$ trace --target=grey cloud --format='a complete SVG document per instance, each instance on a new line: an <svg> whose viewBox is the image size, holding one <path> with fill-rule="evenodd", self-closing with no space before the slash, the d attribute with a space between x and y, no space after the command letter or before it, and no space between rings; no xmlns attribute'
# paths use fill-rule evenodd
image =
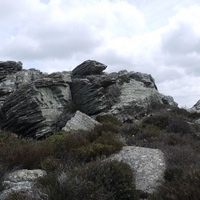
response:
<svg viewBox="0 0 200 200"><path fill-rule="evenodd" d="M6 48L0 53L5 56L9 55L14 58L23 59L28 59L32 60L37 59L45 59L54 57L57 58L68 58L78 53L88 54L95 50L102 42L101 38L98 37L90 28L83 24L78 24L65 24L65 26L61 25L55 25L50 24L46 27L41 27L37 29L33 29L33 27L31 27L20 35L18 35L12 40L5 44Z"/></svg>
<svg viewBox="0 0 200 200"><path fill-rule="evenodd" d="M196 53L181 54L177 54L161 53L161 55L159 57L159 62L160 64L165 66L170 69L174 69L181 70L186 74L188 74L196 76L200 76L200 54Z"/></svg>
<svg viewBox="0 0 200 200"><path fill-rule="evenodd" d="M170 30L170 32L164 34L162 38L162 45L161 47L164 53L177 54L185 54L189 53L194 52L200 53L200 36L195 34L195 33L191 25L184 23L179 23L175 29L174 30Z"/></svg>

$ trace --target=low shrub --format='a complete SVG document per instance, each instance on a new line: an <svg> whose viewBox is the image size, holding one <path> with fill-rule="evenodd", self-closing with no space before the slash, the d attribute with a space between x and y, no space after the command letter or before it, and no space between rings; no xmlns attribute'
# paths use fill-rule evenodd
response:
<svg viewBox="0 0 200 200"><path fill-rule="evenodd" d="M38 186L42 189L43 193L45 193L49 196L49 200L75 200L73 199L80 200L111 200L109 199L116 200L120 199L127 200L134 200L138 199L138 198L134 183L134 178L133 173L129 165L121 162L116 161L104 162L97 161L88 164L84 166L81 166L75 169L71 170L66 169L66 170L58 174L50 174L38 180Z"/></svg>
<svg viewBox="0 0 200 200"><path fill-rule="evenodd" d="M165 134L165 132L156 126L155 126L151 124L139 124L135 125L127 124L121 127L121 133L125 139L127 145L145 146L148 147L148 144L152 141L158 138L159 138Z"/></svg>
<svg viewBox="0 0 200 200"><path fill-rule="evenodd" d="M156 126L161 129L166 129L166 127L170 124L171 118L169 114L167 113L155 113L157 114L150 115L143 120L143 124L150 124Z"/></svg>
<svg viewBox="0 0 200 200"><path fill-rule="evenodd" d="M66 134L62 133L62 134L59 133L51 136L51 137L46 140L47 146L50 146L52 150L55 157L64 161L73 159L82 162L84 161L89 162L90 160L94 160L99 157L106 156L107 156L120 150L121 150L122 146L123 146L122 142L118 141L116 136L118 135L111 132L116 131L116 130L112 128L114 127L109 125L101 126L97 126L94 130L90 131L81 131L81 130Z"/></svg>
<svg viewBox="0 0 200 200"><path fill-rule="evenodd" d="M112 115L105 114L107 115L100 115L96 117L96 120L101 123L106 124L120 125L121 123L117 118Z"/></svg>
<svg viewBox="0 0 200 200"><path fill-rule="evenodd" d="M33 197L27 195L22 192L13 192L9 194L4 200L40 200L40 199Z"/></svg>
<svg viewBox="0 0 200 200"><path fill-rule="evenodd" d="M0 161L1 165L3 165L6 170L10 170L18 168L33 169L38 167L40 163L44 158L50 154L49 149L40 141L35 141L28 139L19 139L12 135L6 135L8 136L1 140L0 145Z"/></svg>
<svg viewBox="0 0 200 200"><path fill-rule="evenodd" d="M179 116L174 116L172 120L171 118L169 125L166 128L167 131L172 133L172 132L176 133L180 133L184 134L188 133L192 133L193 131L192 127L183 117Z"/></svg>
<svg viewBox="0 0 200 200"><path fill-rule="evenodd" d="M191 112L188 114L188 118L195 120L200 119L200 113L196 112Z"/></svg>
<svg viewBox="0 0 200 200"><path fill-rule="evenodd" d="M165 178L165 183L161 186L156 194L152 195L151 200L157 200L164 199L162 200L181 199L179 200L186 199L199 200L200 192L199 188L200 182L200 170L197 170L189 169L183 173L181 168L172 168L167 170L166 169Z"/></svg>

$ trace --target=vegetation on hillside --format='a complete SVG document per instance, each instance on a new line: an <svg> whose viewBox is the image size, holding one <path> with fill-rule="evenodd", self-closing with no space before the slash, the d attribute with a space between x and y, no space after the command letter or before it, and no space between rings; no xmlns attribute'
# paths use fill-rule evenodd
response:
<svg viewBox="0 0 200 200"><path fill-rule="evenodd" d="M29 139L15 137L13 134L1 131L0 136L0 176L2 181L5 174L16 169L34 169L39 168L47 171L47 175L39 179L35 186L36 188L40 188L41 199L45 199L48 194L48 200L75 200L83 199L91 200L95 199L102 200L132 200L141 198L136 190L134 183L134 175L131 170L130 166L122 162L114 161L104 161L104 158L121 150L124 145L134 145L144 147L161 149L164 153L166 158L167 166L164 177L164 181L156 193L148 196L149 200L191 199L195 200L199 199L200 193L199 187L200 185L200 143L199 126L194 123L195 120L200 118L200 114L196 113L191 114L184 109L165 107L158 105L153 105L153 109L150 109L145 117L135 124L130 123L122 124L115 118L109 115L99 116L96 119L104 125L98 126L92 131L76 131L68 132L62 131L57 133L42 141L37 141ZM22 194L12 193L7 200L16 200L25 199Z"/></svg>

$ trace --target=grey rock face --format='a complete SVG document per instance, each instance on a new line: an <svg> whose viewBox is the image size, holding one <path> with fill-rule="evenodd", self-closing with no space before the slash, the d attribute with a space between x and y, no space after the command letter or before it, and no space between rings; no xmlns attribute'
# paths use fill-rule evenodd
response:
<svg viewBox="0 0 200 200"><path fill-rule="evenodd" d="M109 112L117 117L122 121L127 121L131 122L134 121L135 117L136 117L144 115L151 106L153 103L170 105L174 106L178 106L177 105L173 100L173 98L159 93L153 79L150 75L142 74L137 72L137 73L132 72L128 73L124 71L122 75L122 73L116 75L116 74L113 76L117 77L117 80L120 86L120 94L118 100L112 107Z"/></svg>
<svg viewBox="0 0 200 200"><path fill-rule="evenodd" d="M12 93L18 89L25 84L27 84L33 82L38 79L42 79L46 76L43 73L38 70L32 69L28 70L22 70L15 73L8 74L8 75L4 77L4 78L0 83L0 107L2 106L6 98Z"/></svg>
<svg viewBox="0 0 200 200"><path fill-rule="evenodd" d="M18 63L11 61L5 63L0 63L0 67L2 65L2 70L6 70L10 73L4 73L4 77L0 83L0 127L5 130L12 131L18 135L26 137L40 138L53 133L52 125L63 111L65 107L71 100L71 93L70 89L71 77L71 73L67 72L60 72L49 74L45 74L36 69L22 70L21 63ZM8 69L5 69L5 65L9 65Z"/></svg>
<svg viewBox="0 0 200 200"><path fill-rule="evenodd" d="M71 101L71 95L69 85L66 83L59 84L55 80L55 86L52 82L52 79L45 80L37 82L31 84L27 84L14 92L6 99L1 109L1 115L0 119L1 129L11 131L21 136L26 137L26 136L31 137L38 139L53 133L51 126L57 119L62 112L67 104Z"/></svg>
<svg viewBox="0 0 200 200"><path fill-rule="evenodd" d="M86 76L83 78L72 78L71 90L73 102L76 104L80 105L81 109L86 113L89 115L93 115L101 112L107 110L110 106L110 102L109 89L110 88L116 83L116 80L108 75L88 75L90 76Z"/></svg>
<svg viewBox="0 0 200 200"><path fill-rule="evenodd" d="M92 130L96 125L100 125L99 124L98 122L87 115L79 111L77 111L74 117L71 118L63 128L63 130L69 131L72 130Z"/></svg>
<svg viewBox="0 0 200 200"><path fill-rule="evenodd" d="M76 104L80 105L82 110L86 113L90 115L98 113L106 109L107 108L106 99L104 92L104 88L95 83L91 82L89 79L85 78L86 79L73 79L71 86L71 90L73 102Z"/></svg>
<svg viewBox="0 0 200 200"><path fill-rule="evenodd" d="M197 102L193 107L188 110L190 112L195 112L199 113L200 111L200 100L198 101Z"/></svg>
<svg viewBox="0 0 200 200"><path fill-rule="evenodd" d="M157 85L156 87L155 81L151 75L149 74L142 73L138 72L134 73L135 72L131 72L129 76L130 76L130 78L140 82L144 83L144 86L148 88L153 88L157 90Z"/></svg>
<svg viewBox="0 0 200 200"><path fill-rule="evenodd" d="M162 182L164 173L166 166L165 162L164 155L160 150L156 149L145 148L139 147L130 146L126 146L118 153L111 156L110 159L115 160L122 161L130 165L136 175L136 189L149 193L153 193Z"/></svg>
<svg viewBox="0 0 200 200"><path fill-rule="evenodd" d="M103 70L105 70L107 66L99 62L92 60L88 60L86 61L85 61L81 64L76 67L72 72L72 75L75 76L75 75L78 76L92 75L96 75L101 74Z"/></svg>
<svg viewBox="0 0 200 200"><path fill-rule="evenodd" d="M39 177L43 177L47 173L43 170L38 170L40 169L32 170L28 170L24 169L22 170L18 170L8 174L4 181L3 180L3 185L6 187L0 195L0 199L2 200L6 199L7 196L13 192L23 192L24 195L25 193L27 197L36 197L36 195L33 190L33 186L35 179L36 181Z"/></svg>
<svg viewBox="0 0 200 200"><path fill-rule="evenodd" d="M11 61L2 62L1 60L0 65L0 81L6 77L8 75L16 73L18 71L22 70L22 64L19 60L19 62Z"/></svg>
<svg viewBox="0 0 200 200"><path fill-rule="evenodd" d="M139 116L144 115L152 103L166 104L176 106L172 97L165 96L159 93L154 80L150 75L137 72L128 72L125 70L115 73L107 74L102 72L106 67L105 65L96 61L88 60L76 67L71 73L67 72L62 72L53 73L49 75L34 69L22 70L22 63L12 61L4 62L0 62L0 128L11 131L19 135L37 138L43 137L52 133L60 130L73 115L69 113L65 112L65 107L71 102L78 105L82 111L88 115L97 115L102 113L113 114L123 122L132 122Z"/></svg>
<svg viewBox="0 0 200 200"><path fill-rule="evenodd" d="M100 75L88 75L88 76L72 78L71 90L74 103L80 105L84 112L90 115L98 114L102 112L107 112L114 115L119 118L123 122L128 121L132 122L136 117L144 115L153 103L170 105L177 106L172 97L166 96L158 92L154 79L150 75L142 73L136 72L128 72L124 70L117 73L106 74Z"/></svg>

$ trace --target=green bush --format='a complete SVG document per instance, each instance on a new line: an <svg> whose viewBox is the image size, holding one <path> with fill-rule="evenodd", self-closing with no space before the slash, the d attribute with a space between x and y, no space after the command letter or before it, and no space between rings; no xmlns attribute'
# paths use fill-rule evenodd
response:
<svg viewBox="0 0 200 200"><path fill-rule="evenodd" d="M86 165L78 167L75 169L66 170L58 174L49 174L44 177L39 179L37 186L43 189L41 190L48 195L50 200L75 200L73 199L80 200L111 200L109 199L116 200L122 199L125 200L134 200L138 199L137 194L134 183L134 178L133 173L129 165L118 161L102 162L93 162Z"/></svg>
<svg viewBox="0 0 200 200"><path fill-rule="evenodd" d="M192 112L188 114L188 118L193 119L195 120L200 119L200 113L196 112Z"/></svg>
<svg viewBox="0 0 200 200"><path fill-rule="evenodd" d="M119 141L117 139L117 135L113 133L112 132L112 131L116 131L113 127L109 125L104 125L106 126L97 126L94 130L90 131L80 131L82 130L72 132L67 134L63 132L60 135L60 133L53 135L46 140L47 146L50 146L52 150L55 157L59 159L66 160L64 161L73 159L81 162L84 161L88 162L91 160L95 160L95 159L103 156L107 156L118 151L122 148L123 144Z"/></svg>
<svg viewBox="0 0 200 200"><path fill-rule="evenodd" d="M188 199L195 200L199 200L200 194L199 186L200 184L200 171L198 170L189 169L183 173L182 169L174 168L175 169L170 169L166 171L165 177L166 179L164 184L159 188L158 192L153 195L150 199L153 200L160 200L158 199L166 200L177 199L184 200Z"/></svg>
<svg viewBox="0 0 200 200"><path fill-rule="evenodd" d="M33 197L27 195L22 192L14 192L14 191L10 193L4 200L40 200L40 199Z"/></svg>
<svg viewBox="0 0 200 200"><path fill-rule="evenodd" d="M166 129L166 127L170 124L171 118L169 114L167 113L156 113L158 114L154 114L149 116L143 120L143 123L146 124L150 124L156 126L161 129Z"/></svg>
<svg viewBox="0 0 200 200"><path fill-rule="evenodd" d="M185 134L188 133L192 133L193 131L192 127L191 126L183 117L179 116L174 116L172 120L171 118L169 125L166 128L167 131L173 133L171 132L177 133L181 133Z"/></svg>
<svg viewBox="0 0 200 200"><path fill-rule="evenodd" d="M96 120L101 123L107 124L120 125L121 123L117 118L112 115L107 115L109 114L105 115L100 115L96 117Z"/></svg>
<svg viewBox="0 0 200 200"><path fill-rule="evenodd" d="M50 154L48 147L44 145L41 141L34 141L30 139L19 139L12 135L9 135L0 141L0 161L1 165L3 165L5 169L10 170L17 168L33 169L38 167L43 159Z"/></svg>

